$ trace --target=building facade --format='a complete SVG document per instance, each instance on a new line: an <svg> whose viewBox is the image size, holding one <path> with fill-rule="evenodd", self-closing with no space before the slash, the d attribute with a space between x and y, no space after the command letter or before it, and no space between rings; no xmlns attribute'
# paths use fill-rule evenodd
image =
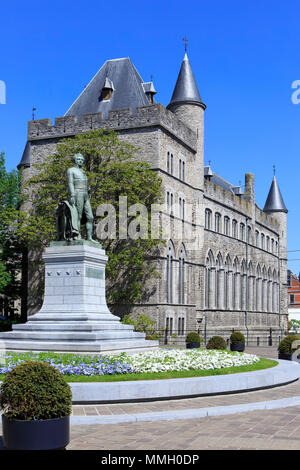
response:
<svg viewBox="0 0 300 470"><path fill-rule="evenodd" d="M296 320L300 321L300 277L295 275L289 269L288 271L287 283L288 285L288 308L289 320Z"/></svg>
<svg viewBox="0 0 300 470"><path fill-rule="evenodd" d="M204 164L204 118L206 106L202 101L188 58L185 54L170 103L165 107L154 100L155 90L152 82L143 82L129 58L108 60L63 117L56 118L53 126L50 119L30 121L28 125L28 139L20 164L25 180L34 173L36 165L55 152L59 139L96 129L105 128L118 130L120 140L126 141L138 148L137 158L150 162L152 169L158 172L162 180L164 202L158 217L166 242L154 260L161 277L151 281L151 296L145 303L131 306L133 315L145 314L155 320L159 331L164 331L169 342L171 337L182 344L188 331L198 331L205 340L214 335L221 335L227 340L233 330L243 331L249 344L276 344L287 330L286 233L286 210L275 175L272 182L264 209L260 209L255 202L254 175L245 173L245 189L231 184L215 173L211 167ZM30 313L34 313L37 307L30 306Z"/></svg>

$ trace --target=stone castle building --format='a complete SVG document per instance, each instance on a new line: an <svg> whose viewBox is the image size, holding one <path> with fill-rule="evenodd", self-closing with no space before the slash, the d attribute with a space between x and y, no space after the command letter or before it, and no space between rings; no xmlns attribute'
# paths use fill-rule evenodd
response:
<svg viewBox="0 0 300 470"><path fill-rule="evenodd" d="M159 214L159 222L166 234L166 245L161 248L155 262L162 277L153 281L152 295L146 303L132 306L133 315L143 313L156 320L158 330L167 329L167 337L175 336L183 342L188 331L198 331L205 340L214 335L222 335L227 341L233 329L242 331L250 344L265 345L271 341L276 344L287 328L286 241L286 210L275 176L271 185L264 209L260 209L255 202L254 176L247 172L245 176L245 189L234 186L212 171L212 167L204 165L204 118L206 106L200 96L187 54L185 54L170 103L166 107L154 101L155 89L152 82L144 82L129 58L108 60L102 67L63 117L56 118L53 126L50 119L30 121L28 127L28 139L20 165L24 170L25 179L31 175L36 165L55 152L57 142L62 138L101 128L117 130L121 139L139 148L138 158L150 162L153 170L158 172L161 178L165 204Z"/></svg>

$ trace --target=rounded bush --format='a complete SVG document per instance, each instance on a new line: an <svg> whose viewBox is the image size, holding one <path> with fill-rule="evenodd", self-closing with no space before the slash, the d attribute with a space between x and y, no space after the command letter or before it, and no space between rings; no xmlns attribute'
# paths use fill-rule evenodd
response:
<svg viewBox="0 0 300 470"><path fill-rule="evenodd" d="M186 337L186 343L199 343L200 345L201 340L200 335L198 333L194 332L190 332Z"/></svg>
<svg viewBox="0 0 300 470"><path fill-rule="evenodd" d="M222 350L227 349L227 344L223 337L217 336L213 336L208 342L206 346L206 349L213 349Z"/></svg>
<svg viewBox="0 0 300 470"><path fill-rule="evenodd" d="M71 414L72 399L72 393L69 385L62 374L51 365L36 361L31 361L17 366L12 370L6 374L0 388L0 406L3 410L7 418L22 420L41 420L59 418L67 416Z"/></svg>
<svg viewBox="0 0 300 470"><path fill-rule="evenodd" d="M230 337L230 342L233 344L245 344L245 337L241 332L237 331L235 332L233 332Z"/></svg>
<svg viewBox="0 0 300 470"><path fill-rule="evenodd" d="M300 337L295 335L288 335L280 342L278 348L278 352L282 354L292 354L294 351L294 349L292 349L292 343L297 340L300 340Z"/></svg>

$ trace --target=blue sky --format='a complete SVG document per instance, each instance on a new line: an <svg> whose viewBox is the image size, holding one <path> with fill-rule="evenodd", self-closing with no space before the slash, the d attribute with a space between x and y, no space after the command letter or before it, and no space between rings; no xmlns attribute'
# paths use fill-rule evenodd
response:
<svg viewBox="0 0 300 470"><path fill-rule="evenodd" d="M205 114L205 162L211 161L212 169L234 184L243 183L245 171L254 173L257 204L263 208L274 173L272 167L276 164L276 176L288 210L288 249L289 267L297 274L300 270L300 250L299 233L299 206L298 185L300 170L299 152L300 106L292 103L292 81L300 80L299 59L300 54L299 27L300 2L271 0L185 0L140 2L133 0L108 2L89 0L39 1L9 1L1 5L0 52L0 79L6 83L7 93L5 105L0 104L0 151L5 151L8 169L12 169L19 163L26 140L27 122L31 117L31 108L36 105L36 119L62 116L107 59L129 56L146 82L152 74L157 92L156 100L165 105L169 103L184 53L183 38L185 34L189 38L188 54L201 96L207 107Z"/></svg>

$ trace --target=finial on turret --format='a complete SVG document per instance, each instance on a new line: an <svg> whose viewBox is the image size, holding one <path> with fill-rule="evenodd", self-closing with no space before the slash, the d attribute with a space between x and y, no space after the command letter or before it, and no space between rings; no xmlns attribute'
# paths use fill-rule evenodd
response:
<svg viewBox="0 0 300 470"><path fill-rule="evenodd" d="M186 34L185 36L182 40L184 41L185 53L187 52L188 43L188 39L186 38Z"/></svg>
<svg viewBox="0 0 300 470"><path fill-rule="evenodd" d="M36 108L34 105L32 108L32 120L35 120L35 114Z"/></svg>
<svg viewBox="0 0 300 470"><path fill-rule="evenodd" d="M277 166L273 165L273 176L277 175L276 174L276 167Z"/></svg>

